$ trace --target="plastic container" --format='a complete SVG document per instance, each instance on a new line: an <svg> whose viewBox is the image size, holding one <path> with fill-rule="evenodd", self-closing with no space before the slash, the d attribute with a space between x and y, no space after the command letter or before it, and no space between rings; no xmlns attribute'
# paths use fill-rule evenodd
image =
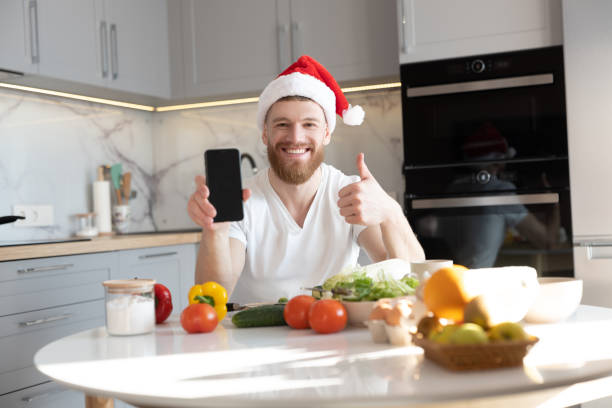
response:
<svg viewBox="0 0 612 408"><path fill-rule="evenodd" d="M152 332L155 326L155 313L154 290L155 279L131 279L129 280L112 280L103 282L105 290L106 327L108 334L113 335L120 336L144 334Z"/></svg>

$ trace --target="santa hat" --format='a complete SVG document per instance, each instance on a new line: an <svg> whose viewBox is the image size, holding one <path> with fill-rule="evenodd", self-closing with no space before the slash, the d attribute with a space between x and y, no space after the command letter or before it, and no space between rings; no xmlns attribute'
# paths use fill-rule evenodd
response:
<svg viewBox="0 0 612 408"><path fill-rule="evenodd" d="M336 120L335 113L342 117L345 124L350 125L360 125L363 121L365 114L364 110L359 106L351 106L347 101L337 82L321 64L311 57L303 55L276 78L266 86L259 98L257 117L258 129L263 130L266 115L271 106L279 99L286 96L303 96L311 99L321 106L325 115L330 134L335 128Z"/></svg>
<svg viewBox="0 0 612 408"><path fill-rule="evenodd" d="M514 157L517 151L514 148L509 146L507 141L496 127L491 122L487 122L482 125L473 133L468 137L462 147L465 157L469 159L487 160L506 159Z"/></svg>

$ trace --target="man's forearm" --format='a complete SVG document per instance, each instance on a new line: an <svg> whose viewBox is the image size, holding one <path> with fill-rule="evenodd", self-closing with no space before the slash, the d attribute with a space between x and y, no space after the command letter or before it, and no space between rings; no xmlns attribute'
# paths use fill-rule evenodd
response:
<svg viewBox="0 0 612 408"><path fill-rule="evenodd" d="M229 239L229 235L227 231L212 231L204 229L202 232L202 237L198 253L195 276L195 283L200 284L209 281L214 281L222 285L230 292L232 291L236 281L233 271L231 260L231 253Z"/></svg>
<svg viewBox="0 0 612 408"><path fill-rule="evenodd" d="M389 258L400 258L409 261L417 261L425 259L425 255L423 250L405 216L400 205L396 201L387 219L380 224L383 242L387 251Z"/></svg>

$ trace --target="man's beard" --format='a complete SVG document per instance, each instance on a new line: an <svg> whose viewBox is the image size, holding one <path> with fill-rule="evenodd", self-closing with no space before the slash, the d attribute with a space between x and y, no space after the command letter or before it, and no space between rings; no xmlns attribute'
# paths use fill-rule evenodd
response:
<svg viewBox="0 0 612 408"><path fill-rule="evenodd" d="M282 181L296 185L302 184L308 180L320 166L324 159L324 151L323 147L315 149L313 145L303 146L311 149L311 158L305 163L296 162L289 164L284 163L281 159L280 154L276 151L275 147L268 144L267 153L271 167L275 173ZM280 150L284 145L277 145Z"/></svg>

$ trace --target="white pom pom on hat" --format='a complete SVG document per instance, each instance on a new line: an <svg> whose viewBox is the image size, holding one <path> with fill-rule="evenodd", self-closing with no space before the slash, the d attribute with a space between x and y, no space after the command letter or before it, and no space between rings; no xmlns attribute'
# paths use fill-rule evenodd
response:
<svg viewBox="0 0 612 408"><path fill-rule="evenodd" d="M271 106L278 100L286 96L300 96L307 97L318 103L323 109L330 133L335 129L336 119L336 114L342 117L345 124L353 126L362 124L366 112L359 106L353 106L348 103L341 89L330 73L318 62L310 56L303 55L276 78L266 86L259 98L257 117L258 129L263 130L266 115Z"/></svg>

